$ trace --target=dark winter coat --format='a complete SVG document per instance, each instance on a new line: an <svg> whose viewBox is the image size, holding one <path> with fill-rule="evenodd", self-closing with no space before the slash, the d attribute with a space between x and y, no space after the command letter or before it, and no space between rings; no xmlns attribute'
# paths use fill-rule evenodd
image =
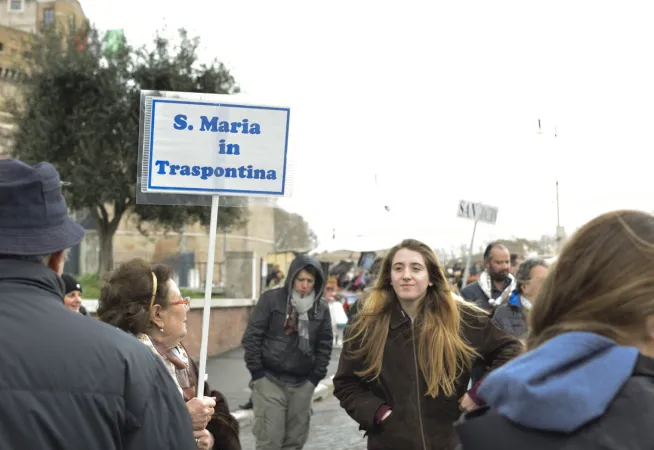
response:
<svg viewBox="0 0 654 450"><path fill-rule="evenodd" d="M173 382L160 361L138 340L116 328L71 312L63 305L64 283L56 273L36 262L0 260L0 380L0 447L4 450L47 449L126 450L191 450L195 448L190 417L187 409Z"/></svg>
<svg viewBox="0 0 654 450"><path fill-rule="evenodd" d="M461 290L461 296L464 300L472 302L481 308L493 315L494 307L489 302L489 298L481 287L478 281L474 281ZM481 360L476 361L472 370L472 377L474 382L482 379L488 372L488 367ZM497 287L495 283L491 283L491 295L495 298L499 297L502 293ZM509 285L510 281L506 280L505 287Z"/></svg>
<svg viewBox="0 0 654 450"><path fill-rule="evenodd" d="M363 381L355 372L361 370L361 361L351 359L347 356L353 342L346 343L342 352L337 373L334 378L334 394L348 414L368 433L368 449L377 450L444 450L453 448L456 444L452 423L460 416L459 401L466 392L471 372L462 373L456 384L456 393L448 397L441 394L435 398L426 396L426 382L418 366L416 357L419 329L418 320L414 325L398 304L392 308L390 326L383 357L383 366L380 376L372 382ZM461 332L464 339L481 354L486 364L495 369L520 353L521 343L495 326L488 315L480 313L462 313L462 323ZM379 425L375 420L376 413L384 404L392 407L392 414Z"/></svg>
<svg viewBox="0 0 654 450"><path fill-rule="evenodd" d="M299 255L290 266L288 276L284 287L271 290L262 294L250 318L249 323L242 339L242 344L245 351L245 361L253 381L268 375L285 383L298 384L308 380L317 385L326 375L331 356L333 341L332 325L328 303L321 298L325 283L321 266L316 260L306 255ZM298 347L298 332L287 334L284 325L292 291L292 283L298 273L307 266L313 266L318 273L314 288L316 295L315 305L308 313L310 324L309 331L313 354L307 356Z"/></svg>
<svg viewBox="0 0 654 450"><path fill-rule="evenodd" d="M525 314L526 312L523 306L517 306L510 304L504 304L497 307L493 315L493 321L501 328L508 333L522 340L526 336L528 329Z"/></svg>
<svg viewBox="0 0 654 450"><path fill-rule="evenodd" d="M535 430L518 425L488 407L466 414L456 428L461 444L456 450L502 450L519 449L542 450L586 450L591 449L614 450L643 450L652 448L654 440L651 428L654 420L654 360L641 355L637 360L631 377L619 391L606 412L600 417L572 433L551 432ZM593 391L588 391L591 396Z"/></svg>

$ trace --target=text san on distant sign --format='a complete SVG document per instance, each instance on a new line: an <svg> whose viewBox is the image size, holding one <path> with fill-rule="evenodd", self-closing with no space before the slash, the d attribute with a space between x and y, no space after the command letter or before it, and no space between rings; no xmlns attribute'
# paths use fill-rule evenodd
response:
<svg viewBox="0 0 654 450"><path fill-rule="evenodd" d="M284 196L284 186L286 175L289 118L290 108L178 100L167 98L153 98L149 135L143 137L149 140L149 162L148 191L243 195L259 194Z"/></svg>
<svg viewBox="0 0 654 450"><path fill-rule="evenodd" d="M498 208L496 207L464 200L460 200L457 212L458 217L492 224L496 223L498 212Z"/></svg>

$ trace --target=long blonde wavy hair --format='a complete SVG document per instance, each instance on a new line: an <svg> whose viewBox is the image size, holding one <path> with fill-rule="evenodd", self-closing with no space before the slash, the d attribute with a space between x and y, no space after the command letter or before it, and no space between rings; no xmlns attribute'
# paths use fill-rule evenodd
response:
<svg viewBox="0 0 654 450"><path fill-rule="evenodd" d="M391 283L391 268L393 259L399 250L405 249L417 252L423 256L432 286L429 286L423 299L419 301L418 312L415 323L419 330L417 357L419 368L426 381L427 388L426 395L436 398L441 392L448 396L456 395L456 380L471 368L473 359L479 354L461 337L461 314L485 314L482 310L467 302L458 300L453 296L443 270L431 248L419 241L409 238L392 248L383 261L375 286L348 328L345 341L348 349L345 357L362 361L362 368L355 374L362 378L371 381L379 377L382 370L384 350L388 336L392 310L399 301Z"/></svg>

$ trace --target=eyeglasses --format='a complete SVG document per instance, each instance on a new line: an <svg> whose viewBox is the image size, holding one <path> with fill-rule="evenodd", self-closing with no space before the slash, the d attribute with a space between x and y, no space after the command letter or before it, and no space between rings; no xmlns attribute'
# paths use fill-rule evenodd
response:
<svg viewBox="0 0 654 450"><path fill-rule="evenodd" d="M190 309L190 297L186 297L182 299L177 301L171 302L171 305L183 305L188 309Z"/></svg>

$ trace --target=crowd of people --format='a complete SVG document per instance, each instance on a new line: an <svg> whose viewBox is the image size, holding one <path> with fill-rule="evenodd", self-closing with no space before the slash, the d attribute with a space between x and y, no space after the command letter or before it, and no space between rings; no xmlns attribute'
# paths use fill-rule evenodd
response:
<svg viewBox="0 0 654 450"><path fill-rule="evenodd" d="M334 381L334 397L365 433L368 449L479 450L531 448L633 450L651 448L650 427L654 391L654 216L640 211L614 211L591 220L570 239L552 267L539 258L516 262L501 243L490 243L484 254L484 271L458 295L449 282L448 274L429 245L412 239L403 240L386 254L374 281L352 308ZM85 231L69 217L56 170L45 162L32 167L16 160L0 160L0 321L0 441L6 449L189 449L240 450L239 426L222 394L205 383L198 397L199 373L183 344L190 300L182 296L167 267L134 258L110 274L101 291L96 320L86 317L81 305L82 286L63 270L67 250L80 242ZM326 375L334 344L334 325L329 301L328 280L318 260L301 254L290 265L287 277L276 271L254 309L242 339L251 386L256 450L303 449L309 436L312 398L315 387Z"/></svg>
<svg viewBox="0 0 654 450"><path fill-rule="evenodd" d="M578 448L645 449L650 441L645 424L654 396L654 310L649 309L654 297L654 216L639 211L616 211L600 216L581 228L563 251L552 270L546 260L516 258L500 243L490 243L484 253L484 271L457 296L433 251L424 243L407 239L392 249L384 260L374 285L353 306L334 383L334 393L344 409L366 434L368 449L454 449L461 450L523 448L536 445L543 449ZM294 383L304 383L312 388L318 379L311 376L317 368L323 372L328 360L301 352L292 334L279 335L279 331L262 334L263 323L283 329L284 317L292 317L295 305L291 299L309 292L289 281L281 295L288 301L273 305L262 297L257 307L269 319L258 322L260 341L248 345L246 352L253 379L279 380L279 369L295 374ZM302 440L297 440L298 427L295 416L309 417L310 402L305 398L300 412L289 384L281 383L284 396L270 394L274 407L263 401L254 403L257 449L302 448L309 431L308 421L303 423ZM309 338L325 352L330 338L325 315L312 314ZM308 277L314 288L312 311L328 311L319 296L324 277L317 271ZM287 353L265 354L266 338ZM277 418L272 433L266 427L271 415ZM306 267L317 264L305 258Z"/></svg>

